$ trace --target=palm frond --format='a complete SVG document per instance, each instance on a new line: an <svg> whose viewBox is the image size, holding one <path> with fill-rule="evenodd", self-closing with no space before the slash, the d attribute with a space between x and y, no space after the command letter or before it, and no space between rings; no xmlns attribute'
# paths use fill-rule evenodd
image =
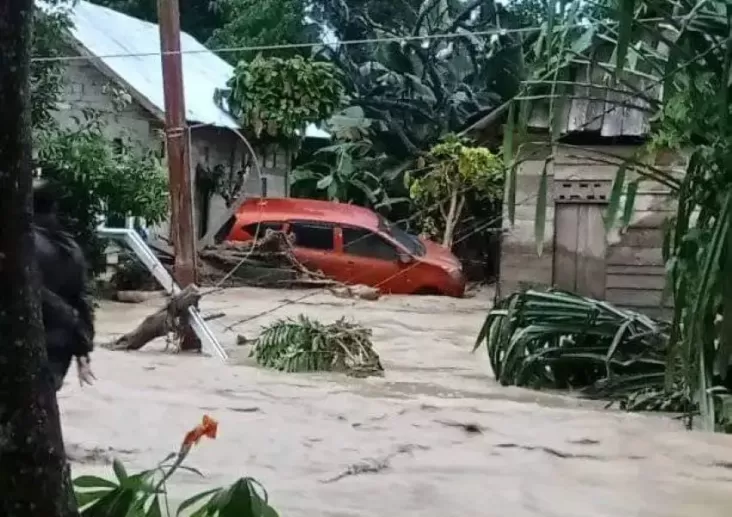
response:
<svg viewBox="0 0 732 517"><path fill-rule="evenodd" d="M250 354L262 366L288 372L339 371L355 376L381 375L383 371L378 354L373 348L370 329L348 321L343 318L331 324L326 325L302 315L295 319L282 319L264 328L256 340Z"/></svg>
<svg viewBox="0 0 732 517"><path fill-rule="evenodd" d="M670 327L668 323L654 320L642 314L618 308L608 303L553 289L543 291L528 289L513 294L500 302L488 315L476 341L476 349L485 344L496 379L502 384L539 388L562 389L568 388L581 389L586 396L607 398L623 401L631 407L653 407L650 402L638 403L629 401L638 391L663 393L667 350ZM665 402L657 407L669 407ZM673 405L678 411L682 406Z"/></svg>

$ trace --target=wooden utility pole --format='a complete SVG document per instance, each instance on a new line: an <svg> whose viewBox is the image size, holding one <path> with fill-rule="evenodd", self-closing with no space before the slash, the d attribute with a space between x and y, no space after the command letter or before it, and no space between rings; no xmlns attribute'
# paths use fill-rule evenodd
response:
<svg viewBox="0 0 732 517"><path fill-rule="evenodd" d="M174 278L182 289L197 282L196 245L193 216L192 182L188 146L188 130L186 119L180 39L180 20L178 0L158 0L158 13L161 47L166 126L166 143L171 204L171 234L174 250ZM199 349L201 345L190 330L184 335L182 349Z"/></svg>
<svg viewBox="0 0 732 517"><path fill-rule="evenodd" d="M31 229L32 209L32 153L31 104L29 78L32 35L33 0L0 0L0 149L0 278L0 418L0 514L4 517L78 517L64 450L59 412L53 381L47 363L44 331L41 315L39 275L36 265L34 239Z"/></svg>

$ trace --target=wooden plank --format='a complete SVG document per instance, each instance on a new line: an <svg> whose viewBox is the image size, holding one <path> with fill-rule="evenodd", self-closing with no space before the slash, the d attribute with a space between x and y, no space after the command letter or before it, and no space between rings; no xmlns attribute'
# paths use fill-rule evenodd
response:
<svg viewBox="0 0 732 517"><path fill-rule="evenodd" d="M613 274L608 273L606 277L606 285L608 289L652 290L657 290L662 291L665 286L666 279L664 275L635 275Z"/></svg>
<svg viewBox="0 0 732 517"><path fill-rule="evenodd" d="M608 275L616 275L633 276L637 275L644 276L665 276L665 266L644 266L608 265L606 271Z"/></svg>
<svg viewBox="0 0 732 517"><path fill-rule="evenodd" d="M612 246L607 255L607 265L634 266L663 266L662 248L636 248L620 246Z"/></svg>
<svg viewBox="0 0 732 517"><path fill-rule="evenodd" d="M662 290L637 290L609 288L606 291L606 300L611 303L623 306L632 307L642 307L661 308L660 302L662 295ZM670 300L666 302L666 306L672 307Z"/></svg>
<svg viewBox="0 0 732 517"><path fill-rule="evenodd" d="M569 204L557 204L555 211L555 231L553 277L555 286L570 291L575 291L577 287L577 260L579 213L581 205Z"/></svg>
<svg viewBox="0 0 732 517"><path fill-rule="evenodd" d="M603 217L603 205L589 204L579 205L578 218L576 268L577 266L576 281L576 290L579 294L598 299L603 299L605 295L606 240Z"/></svg>
<svg viewBox="0 0 732 517"><path fill-rule="evenodd" d="M676 212L671 210L666 211L634 211L629 227L634 228L645 228L650 229L657 228L661 228L667 219L674 216Z"/></svg>
<svg viewBox="0 0 732 517"><path fill-rule="evenodd" d="M664 236L663 231L659 228L629 228L626 232L620 235L619 243L612 245L614 246L642 248L660 248L663 246Z"/></svg>
<svg viewBox="0 0 732 517"><path fill-rule="evenodd" d="M555 164L554 171L554 179L557 181L571 179L594 180L613 180L616 176L619 165L608 165L595 162L596 163L578 164Z"/></svg>
<svg viewBox="0 0 732 517"><path fill-rule="evenodd" d="M533 219L529 221L525 220L516 219L514 225L510 226L507 220L505 220L505 230L502 239L502 243L523 244L536 251L535 226L535 222ZM554 226L550 220L547 220L545 227L544 238L544 250L545 252L552 246L554 231Z"/></svg>

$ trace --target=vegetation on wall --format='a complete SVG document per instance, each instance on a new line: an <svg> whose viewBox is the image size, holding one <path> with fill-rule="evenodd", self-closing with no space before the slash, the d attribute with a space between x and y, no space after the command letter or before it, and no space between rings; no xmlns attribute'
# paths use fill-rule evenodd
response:
<svg viewBox="0 0 732 517"><path fill-rule="evenodd" d="M167 176L156 156L151 152L144 151L144 144L123 137L114 142L105 132L109 114L86 110L73 123L60 125L54 115L64 84L63 63L55 61L38 61L31 66L32 116L35 145L37 155L36 166L41 168L42 176L54 182L62 197L61 214L68 227L79 240L95 270L99 270L103 265L101 246L96 236L95 228L104 217L122 220L129 215L145 218L150 225L161 222L167 216ZM34 12L33 55L51 56L63 54L64 33L71 25L67 12L60 9L48 15L37 8ZM109 93L114 107L121 109L130 101L128 94L110 88Z"/></svg>
<svg viewBox="0 0 732 517"><path fill-rule="evenodd" d="M471 147L466 140L451 134L445 137L444 141L434 146L426 156L427 166L413 178L409 174L406 178L409 188L410 196L417 206L430 208L422 216L423 231L439 239L445 247L452 247L456 227L460 223L469 196L480 201L487 202L499 198L502 192L503 168L500 159L489 150L483 147Z"/></svg>
<svg viewBox="0 0 732 517"><path fill-rule="evenodd" d="M159 223L166 218L168 209L168 193L167 174L159 160L152 152L141 150L129 139L121 139L114 145L103 134L105 124L99 113L87 112L85 119L73 127L64 127L42 133L39 138L37 163L44 176L55 184L61 196L60 210L66 226L78 237L90 261L96 270L103 266L100 247L97 241L95 230L101 220L109 218L123 221L130 214L144 218L150 226Z"/></svg>
<svg viewBox="0 0 732 517"><path fill-rule="evenodd" d="M250 130L258 137L269 137L285 142L294 142L302 136L308 124L319 122L331 116L342 103L343 89L336 69L327 62L316 61L297 56L286 59L277 57L267 58L260 55L250 62L240 61L235 68L234 75L229 81L226 89L218 90L215 99L221 107L231 113L243 127Z"/></svg>

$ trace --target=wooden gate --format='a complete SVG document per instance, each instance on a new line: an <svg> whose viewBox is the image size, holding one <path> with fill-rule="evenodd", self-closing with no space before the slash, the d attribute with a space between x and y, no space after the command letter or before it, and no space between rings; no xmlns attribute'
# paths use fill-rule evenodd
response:
<svg viewBox="0 0 732 517"><path fill-rule="evenodd" d="M606 286L606 257L607 243L603 215L609 199L612 181L602 180L559 180L554 183L555 219L553 274L553 284L559 288L593 298L604 299Z"/></svg>

